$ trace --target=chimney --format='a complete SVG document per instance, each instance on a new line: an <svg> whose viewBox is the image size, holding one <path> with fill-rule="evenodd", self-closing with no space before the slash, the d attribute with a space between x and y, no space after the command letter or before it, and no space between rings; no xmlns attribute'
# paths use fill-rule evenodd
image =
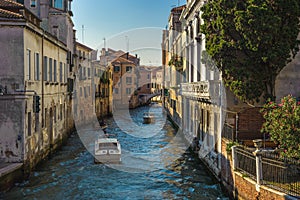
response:
<svg viewBox="0 0 300 200"><path fill-rule="evenodd" d="M129 56L129 52L127 52L126 54L126 58L128 61Z"/></svg>
<svg viewBox="0 0 300 200"><path fill-rule="evenodd" d="M101 52L101 56L105 56L106 54L106 49L104 48L102 48Z"/></svg>

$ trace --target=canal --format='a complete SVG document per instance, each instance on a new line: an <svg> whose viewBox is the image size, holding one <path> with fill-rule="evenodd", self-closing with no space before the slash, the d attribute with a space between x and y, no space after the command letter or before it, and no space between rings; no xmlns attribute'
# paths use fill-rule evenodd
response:
<svg viewBox="0 0 300 200"><path fill-rule="evenodd" d="M93 146L90 142L90 136L99 134L99 131L88 127L82 128L77 134L73 134L63 148L57 152L48 160L39 165L27 181L18 184L8 192L0 195L0 199L118 199L122 200L127 199L210 199L229 199L223 192L219 183L211 174L195 154L189 151L180 134L174 128L171 123L167 120L162 108L159 104L154 104L149 107L142 107L125 112L119 111L112 117L105 120L108 125L107 133L112 134L119 139L122 147L122 163L118 165L114 165L94 164L93 153ZM143 124L143 113L150 110L155 116L155 122L151 124Z"/></svg>

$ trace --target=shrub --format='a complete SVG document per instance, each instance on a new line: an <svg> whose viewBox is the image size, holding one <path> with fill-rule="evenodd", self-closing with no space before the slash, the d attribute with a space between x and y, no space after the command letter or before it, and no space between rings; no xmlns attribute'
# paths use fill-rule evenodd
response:
<svg viewBox="0 0 300 200"><path fill-rule="evenodd" d="M269 133L272 141L273 141L277 144L281 151L281 155L287 157L300 159L300 109L299 102L297 102L295 98L290 95L281 99L281 103L277 104L271 101L265 104L261 111L265 120L265 121L261 130L262 132Z"/></svg>

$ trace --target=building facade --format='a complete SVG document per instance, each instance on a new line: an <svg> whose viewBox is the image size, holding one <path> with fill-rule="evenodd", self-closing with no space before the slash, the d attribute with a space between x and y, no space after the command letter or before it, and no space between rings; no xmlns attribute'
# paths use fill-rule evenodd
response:
<svg viewBox="0 0 300 200"><path fill-rule="evenodd" d="M237 99L229 89L223 86L221 73L213 66L209 65L210 61L208 55L205 51L205 38L199 29L202 23L201 8L206 1L195 1L187 0L186 5L180 6L172 9L170 14L168 28L163 31L162 42L162 56L164 84L163 102L168 113L183 132L187 140L191 142L195 137L199 143L199 157L203 159L209 166L216 176L220 177L222 159L224 153L221 149L222 143L221 137L227 134L230 128L230 139L235 140L250 140L264 137L259 130L264 120L259 111L264 102L257 103L252 107L245 103ZM277 101L284 96L291 94L298 99L300 95L299 80L299 52L295 59L284 68L276 78L276 84L275 88Z"/></svg>
<svg viewBox="0 0 300 200"><path fill-rule="evenodd" d="M221 142L222 120L222 100L221 95L222 89L220 72L212 68L206 67L205 62L201 62L201 56L205 50L205 40L200 31L201 19L201 14L200 9L204 1L187 1L186 5L174 8L171 11L169 19L169 28L163 32L163 53L164 75L165 79L164 84L164 104L169 114L183 132L187 141L191 142L196 139L199 150L199 157L205 160L212 170L218 175L221 168Z"/></svg>
<svg viewBox="0 0 300 200"><path fill-rule="evenodd" d="M95 88L94 69L92 63L92 61L96 59L96 52L92 49L83 44L76 42L76 52L77 58L75 63L76 63L74 71L75 71L76 77L74 85L74 89L73 102L73 114L76 124L80 126L81 125L90 123L95 113Z"/></svg>
<svg viewBox="0 0 300 200"><path fill-rule="evenodd" d="M73 126L71 115L71 101L69 87L70 74L72 69L73 35L74 37L73 24L70 22L61 27L61 32L66 31L62 40L57 35L47 32L42 26L46 19L52 18L42 18L34 12L32 5L27 5L29 1L23 1L20 3L5 0L0 2L0 8L1 14L0 21L1 25L0 32L2 51L0 55L1 59L0 85L1 89L0 103L2 107L1 112L0 129L1 137L0 147L1 149L1 162L17 162L24 163L27 168L33 167L50 152L58 147L67 136L67 134ZM56 12L60 12L65 20L71 19L67 11L65 10L56 9ZM34 7L41 12L42 7ZM54 9L50 4L48 9ZM66 30L73 30L69 32Z"/></svg>

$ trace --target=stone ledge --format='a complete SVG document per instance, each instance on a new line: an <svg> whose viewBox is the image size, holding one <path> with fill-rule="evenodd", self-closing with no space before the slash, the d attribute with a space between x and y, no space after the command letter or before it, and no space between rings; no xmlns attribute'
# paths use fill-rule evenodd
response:
<svg viewBox="0 0 300 200"><path fill-rule="evenodd" d="M0 168L0 178L16 170L17 170L23 166L23 163L8 163L7 165Z"/></svg>

